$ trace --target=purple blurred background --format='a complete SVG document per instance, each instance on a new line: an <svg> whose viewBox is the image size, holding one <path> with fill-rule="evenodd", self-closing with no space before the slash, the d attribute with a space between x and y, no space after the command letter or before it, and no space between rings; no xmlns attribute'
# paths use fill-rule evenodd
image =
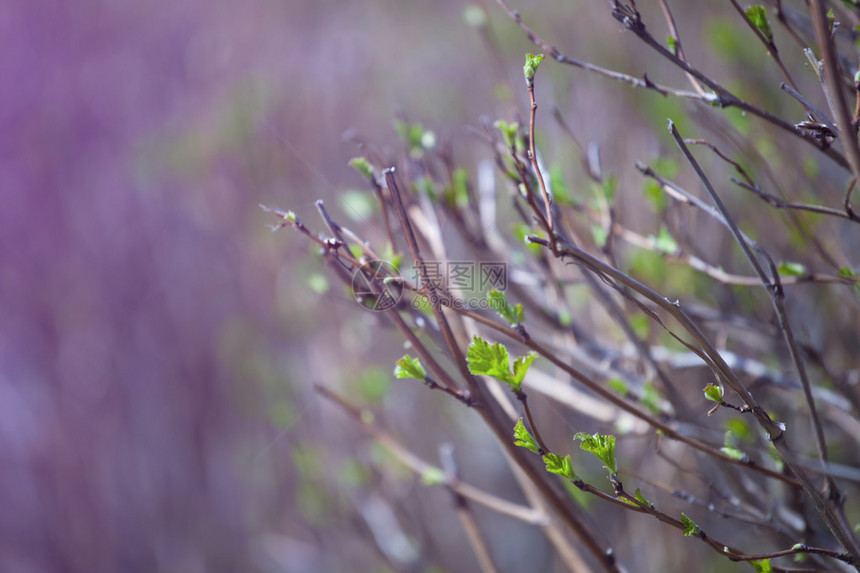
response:
<svg viewBox="0 0 860 573"><path fill-rule="evenodd" d="M258 202L272 203L310 215L315 198L336 198L335 188L361 183L345 164L356 150L340 136L352 126L371 136L391 136L391 119L398 105L453 126L479 113L481 83L456 90L470 64L449 61L456 50L475 51L481 44L461 19L461 2L242 2L92 0L75 2L8 2L0 15L0 191L0 293L0 571L348 571L331 544L311 532L327 512L313 508L312 473L301 458L304 424L318 409L307 372L330 359L325 336L315 324L333 322L314 306L319 297L298 277L307 247L297 236L269 233Z"/></svg>

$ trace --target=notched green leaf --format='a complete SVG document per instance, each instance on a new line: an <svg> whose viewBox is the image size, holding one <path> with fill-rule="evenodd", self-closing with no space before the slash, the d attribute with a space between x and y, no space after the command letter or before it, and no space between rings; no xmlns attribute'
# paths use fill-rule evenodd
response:
<svg viewBox="0 0 860 573"><path fill-rule="evenodd" d="M473 374L492 376L509 385L513 383L513 378L510 372L510 365L507 350L501 343L491 344L476 335L468 348L467 359L469 371Z"/></svg>
<svg viewBox="0 0 860 573"><path fill-rule="evenodd" d="M531 364L537 357L536 353L530 352L526 356L515 358L512 372L506 348L501 343L490 344L476 335L468 348L467 359L469 371L474 374L491 376L508 385L513 392L520 392L526 374Z"/></svg>
<svg viewBox="0 0 860 573"><path fill-rule="evenodd" d="M554 473L573 480L578 479L572 468L572 464L570 456L563 456L553 453L549 453L543 456L543 461L545 462L547 471L551 473Z"/></svg>
<svg viewBox="0 0 860 573"><path fill-rule="evenodd" d="M515 446L524 447L535 453L539 453L541 448L525 427L522 418L520 418L515 425L514 432Z"/></svg>
<svg viewBox="0 0 860 573"><path fill-rule="evenodd" d="M496 289L493 289L488 292L487 298L490 305L500 317L508 321L512 327L516 327L520 325L524 322L524 309L522 304L510 305L504 293Z"/></svg>
<svg viewBox="0 0 860 573"><path fill-rule="evenodd" d="M413 378L424 381L426 379L427 375L425 370L418 358L414 358L407 354L397 361L394 371L395 378Z"/></svg>
<svg viewBox="0 0 860 573"><path fill-rule="evenodd" d="M580 449L590 453L599 459L612 476L617 473L617 464L615 456L615 437L611 435L605 435L598 433L590 435L580 432L575 435L573 439L580 440Z"/></svg>
<svg viewBox="0 0 860 573"><path fill-rule="evenodd" d="M513 377L515 385L514 391L520 390L526 374L530 366L538 356L536 352L530 352L526 355L515 359L513 365Z"/></svg>

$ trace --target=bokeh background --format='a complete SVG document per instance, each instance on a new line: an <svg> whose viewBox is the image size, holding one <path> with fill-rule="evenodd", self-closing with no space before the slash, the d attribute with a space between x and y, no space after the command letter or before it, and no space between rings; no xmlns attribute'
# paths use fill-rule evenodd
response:
<svg viewBox="0 0 860 573"><path fill-rule="evenodd" d="M490 42L463 20L466 3L454 0L259 0L252 2L81 0L77 2L11 0L0 12L0 557L0 572L393 571L472 571L476 566L443 490L425 487L396 468L351 421L325 404L311 388L321 382L376 410L384 424L432 461L440 441L457 441L466 478L501 495L521 499L497 448L477 423L422 388L392 382L391 366L402 344L331 284L304 239L288 231L271 234L258 202L294 210L313 230L321 230L313 202L322 197L334 215L372 234L347 201L361 202L366 190L346 161L360 152L345 133L359 136L395 156L399 145L391 121L400 112L448 139L464 165L489 156L462 127L523 112L522 55L534 49L492 2L488 2ZM632 161L653 159L666 147L665 118L672 104L579 72L548 65L540 70L546 111L557 104L583 139L603 144L605 165L620 174L620 185L641 186ZM640 44L613 20L604 2L516 0L515 5L540 32L573 56L683 86L683 76L646 58ZM676 3L690 58L708 62L715 74L736 70L739 88L753 93L762 77L742 71L766 59L762 51L738 51L708 16L716 3ZM539 533L477 510L504 571L551 570L550 552ZM554 153L575 164L569 141ZM641 7L662 26L653 6Z"/></svg>

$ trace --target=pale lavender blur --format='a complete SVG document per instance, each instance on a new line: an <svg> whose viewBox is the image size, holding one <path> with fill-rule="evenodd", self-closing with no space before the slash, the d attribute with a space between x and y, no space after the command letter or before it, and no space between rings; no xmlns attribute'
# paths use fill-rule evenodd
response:
<svg viewBox="0 0 860 573"><path fill-rule="evenodd" d="M387 133L397 103L428 109L434 94L447 106L436 114L463 114L466 96L453 94L438 71L447 52L427 53L413 61L385 56L408 37L419 55L440 34L429 25L449 19L452 36L478 47L461 21L459 3L429 3L405 9L399 2L211 2L196 0L161 2L40 0L7 3L0 15L0 437L0 572L135 571L331 570L321 544L301 525L305 519L295 508L298 482L289 456L300 434L292 432L312 404L305 349L315 296L304 292L284 263L308 252L295 235L270 235L264 224L272 222L256 205L261 201L311 214L314 198L336 198L335 188L361 185L345 165L355 150L340 137L348 127ZM421 79L408 73L423 65Z"/></svg>

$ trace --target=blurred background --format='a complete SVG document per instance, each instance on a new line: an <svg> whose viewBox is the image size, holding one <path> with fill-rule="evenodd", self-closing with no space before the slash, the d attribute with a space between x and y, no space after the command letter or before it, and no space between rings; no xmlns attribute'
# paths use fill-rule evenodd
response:
<svg viewBox="0 0 860 573"><path fill-rule="evenodd" d="M402 352L397 334L370 330L375 322L333 284L303 238L289 231L272 234L259 202L293 210L315 231L322 230L313 202L323 198L336 218L350 221L367 190L346 161L360 152L344 133L370 140L394 155L399 146L392 119L401 112L448 140L463 166L490 156L462 127L525 112L521 57L534 49L491 1L487 3L490 39L464 20L465 1L327 0L259 0L252 2L85 0L77 2L11 0L0 14L0 380L0 572L394 571L471 571L477 567L443 489L427 488L394 466L357 426L314 394L312 383L323 383L375 410L384 424L431 462L441 441L456 440L465 478L498 494L522 500L497 448L475 419L424 388L392 380L391 367ZM583 138L604 144L604 160L624 185L642 186L632 161L654 159L666 146L666 100L653 96L637 102L630 89L572 70L545 64L539 89L547 124L554 104ZM684 87L683 76L665 67L649 69L641 45L612 18L604 2L516 0L516 6L533 26L570 55ZM765 60L763 51L734 56L717 22L704 23L713 3L675 3L689 37L688 57L708 59L715 74ZM536 531L477 510L504 571L553 570L546 542ZM569 141L554 153L575 163ZM663 23L653 6L642 7L662 31ZM361 219L350 223L373 238Z"/></svg>

